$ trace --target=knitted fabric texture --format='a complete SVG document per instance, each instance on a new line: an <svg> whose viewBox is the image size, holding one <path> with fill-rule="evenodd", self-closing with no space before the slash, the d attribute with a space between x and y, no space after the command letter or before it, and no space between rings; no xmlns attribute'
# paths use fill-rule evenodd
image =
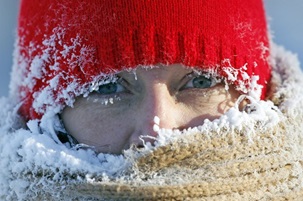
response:
<svg viewBox="0 0 303 201"><path fill-rule="evenodd" d="M269 44L264 10L262 0L251 1L247 0L203 0L199 1L193 0L140 1L118 0L113 1L97 0L92 1L68 0L63 1L57 0L48 1L32 0L21 0L18 33L18 39L15 52L16 59L12 76L19 76L11 83L12 93L18 100L22 101L21 112L27 119L41 118L47 111L53 111L60 112L65 105L72 105L74 98L89 91L89 86L97 82L110 78L112 74L125 70L134 69L139 65L152 66L160 63L168 65L178 63L223 77L231 84L235 84L238 90L244 93L257 91L258 96L264 98L266 91L266 85L270 77L270 68L267 61ZM251 84L257 81L258 86Z"/></svg>
<svg viewBox="0 0 303 201"><path fill-rule="evenodd" d="M248 143L245 133L240 132L231 134L223 140L220 135L210 139L206 139L205 133L198 133L188 138L182 140L183 147L178 143L173 143L167 146L159 148L152 153L140 158L137 165L141 174L141 181L130 181L108 182L97 181L92 183L69 185L66 190L67 194L74 194L75 197L92 197L101 199L118 200L234 200L296 200L300 201L303 196L303 189L300 181L302 178L302 145L295 144L293 140L300 140L296 138L289 140L283 136L286 132L283 127L285 123L291 123L286 121L275 129L262 133L258 133L259 140L254 140L254 143ZM293 145L295 146L290 150L288 149ZM275 140L280 138L280 142Z"/></svg>

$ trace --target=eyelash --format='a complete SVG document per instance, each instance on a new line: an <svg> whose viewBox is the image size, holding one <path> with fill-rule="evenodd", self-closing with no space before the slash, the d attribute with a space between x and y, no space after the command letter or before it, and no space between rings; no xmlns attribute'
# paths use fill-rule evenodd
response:
<svg viewBox="0 0 303 201"><path fill-rule="evenodd" d="M179 90L184 90L193 88L198 89L206 89L210 88L214 86L218 83L216 79L215 78L206 76L202 74L198 74L194 72L191 72L184 77L185 81L180 81L183 82L182 86ZM111 95L127 91L128 82L122 78L121 77L117 77L114 81L106 84L100 85L95 89L92 91L94 91L101 95Z"/></svg>
<svg viewBox="0 0 303 201"><path fill-rule="evenodd" d="M118 79L112 82L109 82L109 83L98 86L94 91L102 95L110 95L122 92L126 90L125 86L122 85L124 84L120 84L124 82L122 78L116 78Z"/></svg>

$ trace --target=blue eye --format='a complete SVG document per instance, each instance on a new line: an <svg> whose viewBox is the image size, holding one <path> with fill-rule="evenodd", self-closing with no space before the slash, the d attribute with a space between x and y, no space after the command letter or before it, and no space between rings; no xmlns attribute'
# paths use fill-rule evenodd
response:
<svg viewBox="0 0 303 201"><path fill-rule="evenodd" d="M214 86L215 83L214 83L213 79L209 78L205 76L201 75L202 76L195 77L188 81L184 87L185 88L198 88L203 89L208 88Z"/></svg>
<svg viewBox="0 0 303 201"><path fill-rule="evenodd" d="M103 95L107 95L116 93L124 91L125 89L122 85L116 82L111 82L113 83L110 83L102 85L99 86L98 90L96 90L96 92Z"/></svg>

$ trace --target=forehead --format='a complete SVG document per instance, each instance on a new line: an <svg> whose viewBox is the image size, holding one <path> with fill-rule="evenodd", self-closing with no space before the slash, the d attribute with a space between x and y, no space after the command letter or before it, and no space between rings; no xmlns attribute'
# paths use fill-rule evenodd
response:
<svg viewBox="0 0 303 201"><path fill-rule="evenodd" d="M194 70L181 64L174 64L170 65L156 64L158 65L148 66L138 66L135 70L127 71L123 71L117 74L118 76L125 77L134 77L135 79L139 77L152 76L157 78L166 77L174 77L183 76L193 71Z"/></svg>

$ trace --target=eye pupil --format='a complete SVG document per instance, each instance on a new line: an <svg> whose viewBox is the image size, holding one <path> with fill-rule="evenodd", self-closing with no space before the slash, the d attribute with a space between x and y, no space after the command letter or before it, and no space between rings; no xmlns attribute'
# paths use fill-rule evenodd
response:
<svg viewBox="0 0 303 201"><path fill-rule="evenodd" d="M203 76L200 76L193 79L193 87L198 88L207 88L211 86L212 84L212 83L211 79L207 78Z"/></svg>
<svg viewBox="0 0 303 201"><path fill-rule="evenodd" d="M103 94L111 94L116 92L117 90L117 83L109 83L107 84L106 84L99 86L98 93Z"/></svg>

